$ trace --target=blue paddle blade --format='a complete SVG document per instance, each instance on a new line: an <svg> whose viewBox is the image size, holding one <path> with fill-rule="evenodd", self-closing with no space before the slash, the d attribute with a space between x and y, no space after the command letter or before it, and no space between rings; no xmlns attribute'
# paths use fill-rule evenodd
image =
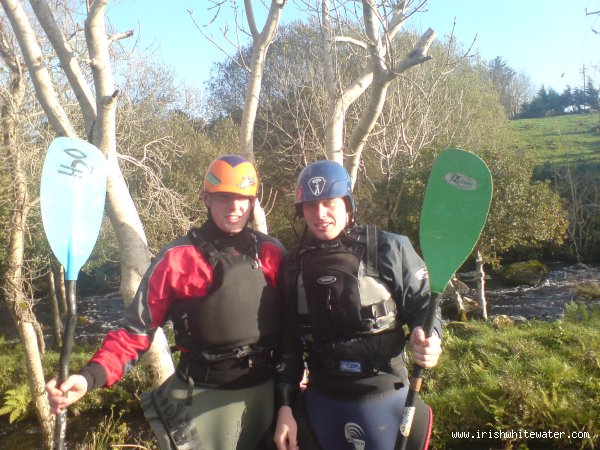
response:
<svg viewBox="0 0 600 450"><path fill-rule="evenodd" d="M104 212L107 170L106 159L98 148L86 141L68 137L60 137L53 140L48 149L42 171L40 197L42 219L46 235L54 254L65 269L65 280L77 280L80 269L89 257L96 243Z"/></svg>

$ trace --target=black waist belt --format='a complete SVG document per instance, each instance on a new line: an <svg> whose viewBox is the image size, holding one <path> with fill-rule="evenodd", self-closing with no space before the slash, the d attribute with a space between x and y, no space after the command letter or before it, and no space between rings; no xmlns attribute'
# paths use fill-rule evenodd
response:
<svg viewBox="0 0 600 450"><path fill-rule="evenodd" d="M182 352L178 366L178 374L192 385L223 388L240 388L254 386L264 381L274 374L273 352L270 348L254 346L244 346L229 350L219 351L206 350L198 351Z"/></svg>
<svg viewBox="0 0 600 450"><path fill-rule="evenodd" d="M199 362L210 364L218 363L229 360L233 360L244 361L248 367L254 367L263 364L272 362L273 357L271 348L253 345L246 345L225 350L203 350L195 352L189 352L196 357Z"/></svg>

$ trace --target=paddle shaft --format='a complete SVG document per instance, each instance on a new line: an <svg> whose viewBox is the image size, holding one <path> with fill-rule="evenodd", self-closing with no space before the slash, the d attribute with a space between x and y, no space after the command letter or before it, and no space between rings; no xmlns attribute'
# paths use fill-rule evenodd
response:
<svg viewBox="0 0 600 450"><path fill-rule="evenodd" d="M414 401L421 388L424 368L415 364L413 368L412 378L411 379L400 424L400 440L395 450L405 450L410 432L414 415ZM426 337L430 337L433 331L436 315L439 306L440 296L437 292L432 292L428 304L424 325L424 329Z"/></svg>
<svg viewBox="0 0 600 450"><path fill-rule="evenodd" d="M76 280L67 280L65 283L66 290L67 310L65 329L59 363L59 375L57 385L59 388L69 375L69 367L74 340L74 336L76 321ZM55 450L64 450L64 445L66 433L66 410L64 409L56 416L55 429Z"/></svg>

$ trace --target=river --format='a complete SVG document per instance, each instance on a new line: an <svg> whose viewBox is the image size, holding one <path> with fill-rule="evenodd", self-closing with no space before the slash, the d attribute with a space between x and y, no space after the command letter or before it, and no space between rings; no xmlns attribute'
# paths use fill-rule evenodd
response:
<svg viewBox="0 0 600 450"><path fill-rule="evenodd" d="M502 314L514 317L552 321L559 319L563 316L565 305L577 297L577 286L586 283L600 284L600 266L595 266L580 264L567 266L557 263L548 265L550 272L546 278L537 286L499 287L489 289L486 293L488 301L488 315L491 317ZM597 299L590 302L600 304Z"/></svg>
<svg viewBox="0 0 600 450"><path fill-rule="evenodd" d="M549 264L550 272L543 282L536 286L521 286L508 288L499 286L492 279L487 284L491 287L486 290L489 318L501 314L520 319L536 319L550 321L560 319L564 312L564 306L576 297L576 286L586 282L600 284L600 266L577 264L568 266L556 263ZM77 342L99 342L104 334L110 329L116 326L123 315L124 305L117 293L101 296L90 296L77 299L78 315L79 319L76 328ZM3 302L0 306L0 331L11 340L17 337L16 330ZM37 318L43 325L46 334L50 340L50 328L51 320L48 306L45 300L38 303L35 309ZM599 299L592 302L600 304Z"/></svg>

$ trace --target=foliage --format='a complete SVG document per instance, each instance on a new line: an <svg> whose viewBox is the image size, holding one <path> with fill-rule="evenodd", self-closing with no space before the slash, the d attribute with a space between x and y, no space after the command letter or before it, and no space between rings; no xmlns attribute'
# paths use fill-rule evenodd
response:
<svg viewBox="0 0 600 450"><path fill-rule="evenodd" d="M0 397L4 397L7 391L11 389L16 385L27 384L27 369L23 357L23 349L21 344L17 342L10 342L2 335L0 335Z"/></svg>
<svg viewBox="0 0 600 450"><path fill-rule="evenodd" d="M199 173L211 160L214 152L208 139L202 132L204 124L199 118L201 97L199 92L175 84L172 70L156 63L150 64L144 57L130 60L124 76L122 105L117 113L117 139L121 160L121 168L128 183L129 190L138 209L151 250L155 252L168 241L186 232L203 214L198 198L199 184Z"/></svg>
<svg viewBox="0 0 600 450"><path fill-rule="evenodd" d="M100 389L94 390L85 395L82 399L70 407L70 411L75 415L96 410L102 410L107 413L112 408L118 405L120 411L128 412L139 409L139 398L144 391L149 389L150 383L140 364L137 364L131 372L110 389ZM72 371L80 370L89 360L97 347L89 345L83 348L75 347L72 354L70 367ZM45 354L43 361L46 373L54 373L59 362L60 353L52 351Z"/></svg>
<svg viewBox="0 0 600 450"><path fill-rule="evenodd" d="M129 434L130 430L126 423L119 422L119 420L122 416L122 410L115 419L114 415L114 409L111 408L110 415L104 418L104 419L99 425L98 429L86 435L86 442L89 442L89 450L100 450L110 448L112 444L117 444L124 441L124 438Z"/></svg>
<svg viewBox="0 0 600 450"><path fill-rule="evenodd" d="M564 431L563 437L547 442L546 448L594 448L600 435L600 337L597 332L600 321L600 307L586 307L583 315L581 306L571 303L566 309L564 320L551 323L532 321L513 327L494 329L490 324L470 322L462 327L448 327L444 340L444 350L439 365L428 375L425 399L436 413L433 448L454 448L462 444L496 446L500 440L483 439L465 441L450 437L453 431L470 431L474 437L478 430L501 431L515 430L538 431ZM503 440L506 449L510 445L535 445L540 443L515 436ZM583 439L570 439L567 434L574 431L586 431L590 437Z"/></svg>
<svg viewBox="0 0 600 450"><path fill-rule="evenodd" d="M433 44L430 50L433 59L406 72L390 85L383 113L363 155L361 170L355 189L359 220L408 235L416 242L420 209L425 184L434 157L443 148L460 147L482 156L492 170L496 189L493 209L483 247L484 257L495 261L496 255L515 247L539 247L548 242L561 240L566 224L558 197L552 193L548 184L532 182L533 162L527 155L512 150L513 139L505 109L500 101L499 88L514 79L514 72L499 58L489 65L477 59L467 60L454 41ZM282 28L269 53L255 135L255 154L259 164L264 191L278 191L279 196L269 217L271 231L286 243L295 241L289 225L294 213L291 206L295 180L301 168L311 161L324 157L324 128L326 121L327 101L319 52L321 36L315 24L293 23ZM219 66L209 86L209 103L222 106L220 115L236 118L243 102L238 92L243 92L247 77L238 61L229 60ZM356 59L350 47L340 46L337 51L350 52L338 60L336 68L344 85L359 74L360 64L348 64ZM398 34L394 50L399 55L409 52L418 36L409 31ZM346 124L354 123L367 100L365 95L353 103L346 116ZM531 198L540 199L532 205Z"/></svg>
<svg viewBox="0 0 600 450"><path fill-rule="evenodd" d="M505 431L509 430L546 431L582 431L590 433L591 438L579 440L564 438L544 443L546 448L595 448L600 431L600 337L597 332L600 321L600 308L591 304L571 304L567 305L564 320L551 323L534 321L499 330L487 323L469 322L459 327L447 326L444 337L444 351L439 365L427 373L423 397L436 413L432 448L456 448L462 444L495 447L520 445L524 448L539 448L539 441L518 439L512 442L487 439L463 441L451 438L451 431ZM143 376L136 370L112 388L93 391L77 403L85 406L71 409L78 421L99 411L106 417L81 431L88 431L87 437L81 436L77 442L97 443L99 448L109 443L135 442L140 436L133 419L142 415L137 399L146 385ZM0 353L2 366L23 366L20 344L6 344ZM5 372L2 396L16 384L27 384L24 369ZM84 350L76 348L74 352L73 371L82 366L92 353L91 347ZM54 373L58 358L58 353L50 352L44 359L45 373ZM150 440L146 439L143 445L148 448ZM121 415L112 411L126 411Z"/></svg>
<svg viewBox="0 0 600 450"><path fill-rule="evenodd" d="M115 386L110 389L101 389L90 392L85 397L70 408L73 413L77 414L99 408L108 410L111 406L118 405L121 410L128 411L133 410L139 407L137 400L143 391L148 389L150 384L140 364L136 365L134 369ZM22 397L18 392L7 394L16 387L28 390L27 369L23 357L23 349L20 343L7 342L4 338L0 336L0 397L6 398L10 397L19 400L18 405L22 404ZM70 371L76 371L82 368L88 361L96 349L96 345L75 346L71 356ZM59 365L59 351L46 351L42 359L44 373L48 374L47 378L55 374ZM12 399L10 405L18 406Z"/></svg>
<svg viewBox="0 0 600 450"><path fill-rule="evenodd" d="M490 168L494 182L494 192L489 215L481 237L480 248L485 260L494 264L498 262L498 256L512 249L519 248L537 248L550 244L562 243L568 223L559 195L552 191L549 182L532 181L533 169L532 160L525 153L506 149L495 152L484 152L480 155L486 162Z"/></svg>
<svg viewBox="0 0 600 450"><path fill-rule="evenodd" d="M0 409L0 415L9 415L9 424L27 418L31 401L31 393L28 384L24 383L16 386L16 387L5 392L4 404Z"/></svg>
<svg viewBox="0 0 600 450"><path fill-rule="evenodd" d="M564 89L563 93L559 94L552 88L546 89L543 85L535 97L529 102L522 105L522 109L519 118L537 118L560 115L566 112L572 112L579 113L593 111L597 111L599 107L599 90L595 87L593 82L589 80L584 88L578 88L572 89L569 85Z"/></svg>
<svg viewBox="0 0 600 450"><path fill-rule="evenodd" d="M591 282L585 282L577 285L576 287L577 299L587 300L600 298L600 284Z"/></svg>
<svg viewBox="0 0 600 450"><path fill-rule="evenodd" d="M498 56L492 60L487 64L487 72L494 88L498 92L499 100L505 110L507 117L512 118L520 112L522 105L526 102L531 100L531 94L533 89L531 80L522 73L518 74L506 63L502 57Z"/></svg>
<svg viewBox="0 0 600 450"><path fill-rule="evenodd" d="M148 442L148 440L144 440L143 445L133 444L123 444L129 442L137 442L140 440L131 436L135 432L124 416L123 411L119 411L118 415L115 418L114 408L111 408L110 415L104 417L104 418L95 429L87 433L84 440L85 444L85 450L102 450L112 448L136 448L148 450L159 448L155 442Z"/></svg>

